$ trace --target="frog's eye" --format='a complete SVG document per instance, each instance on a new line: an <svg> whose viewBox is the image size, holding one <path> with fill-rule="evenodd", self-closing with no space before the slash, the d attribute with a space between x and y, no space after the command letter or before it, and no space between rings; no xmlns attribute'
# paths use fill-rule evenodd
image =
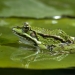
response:
<svg viewBox="0 0 75 75"><path fill-rule="evenodd" d="M25 22L23 27L22 28L23 32L28 32L31 28L28 23L29 22Z"/></svg>

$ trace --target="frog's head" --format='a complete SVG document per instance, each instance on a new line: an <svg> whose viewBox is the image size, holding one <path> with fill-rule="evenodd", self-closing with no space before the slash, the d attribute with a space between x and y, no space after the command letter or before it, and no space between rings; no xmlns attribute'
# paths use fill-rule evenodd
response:
<svg viewBox="0 0 75 75"><path fill-rule="evenodd" d="M22 42L26 42L26 41L29 42L30 44L33 43L33 44L41 44L41 42L36 39L36 38L34 38L30 35L31 34L31 28L30 25L26 21L22 27L17 26L12 28L12 30L14 32L14 34L16 34L20 38ZM31 42L31 43L30 42Z"/></svg>
<svg viewBox="0 0 75 75"><path fill-rule="evenodd" d="M12 28L13 32L16 34L21 34L26 33L31 30L31 28L29 24L28 25L28 21L27 23L26 21L22 27L18 26Z"/></svg>

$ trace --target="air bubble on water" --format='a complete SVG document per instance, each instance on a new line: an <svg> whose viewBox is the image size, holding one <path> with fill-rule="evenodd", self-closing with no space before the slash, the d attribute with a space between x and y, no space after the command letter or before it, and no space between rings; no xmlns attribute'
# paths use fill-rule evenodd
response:
<svg viewBox="0 0 75 75"><path fill-rule="evenodd" d="M52 20L52 24L57 24L58 22L56 20Z"/></svg>
<svg viewBox="0 0 75 75"><path fill-rule="evenodd" d="M53 19L60 19L62 17L60 16L53 16Z"/></svg>

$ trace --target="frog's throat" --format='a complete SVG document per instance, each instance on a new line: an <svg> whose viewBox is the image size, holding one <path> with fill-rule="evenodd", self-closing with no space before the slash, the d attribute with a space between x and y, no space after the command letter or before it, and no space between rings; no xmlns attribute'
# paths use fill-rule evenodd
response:
<svg viewBox="0 0 75 75"><path fill-rule="evenodd" d="M34 42L35 45L41 44L41 42L37 40L37 39L32 37L29 35L25 33L20 33L19 31L19 33L13 30L14 34L20 37L26 38L29 42L30 41Z"/></svg>

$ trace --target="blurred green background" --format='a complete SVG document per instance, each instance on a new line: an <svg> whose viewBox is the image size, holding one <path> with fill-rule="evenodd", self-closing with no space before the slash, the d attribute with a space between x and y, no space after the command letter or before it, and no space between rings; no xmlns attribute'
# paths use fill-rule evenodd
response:
<svg viewBox="0 0 75 75"><path fill-rule="evenodd" d="M25 17L23 16L30 17L43 17L48 16L61 15L65 14L66 15L75 15L75 8L74 10L75 5L75 1L73 0L0 0L0 16L5 16L3 17L8 16L21 16Z"/></svg>
<svg viewBox="0 0 75 75"><path fill-rule="evenodd" d="M12 32L12 27L17 26L22 26L24 22L29 22L31 26L44 27L42 28L51 29L61 29L63 30L68 34L72 36L75 36L74 31L75 33L75 20L73 17L72 19L70 18L53 19L44 19L42 18L49 17L65 15L70 15L75 16L75 0L0 0L0 67L12 67L10 68L14 67L23 68L44 69L48 69L63 68L74 67L75 65L75 54L70 54L67 56L61 57L64 58L60 61L55 60L51 60L50 61L49 56L48 56L44 54L39 54L40 58L36 59L36 61L31 60L31 59L35 59L36 56L34 55L33 57L34 52L32 48L28 48L30 47L25 45L26 48L20 48L24 45L20 44L19 45L18 39ZM47 58L49 59L44 60L42 59ZM54 58L57 58L57 56L54 56ZM32 49L32 51L28 51L31 49ZM24 58L26 57L28 56L28 58ZM31 19L34 18L36 19ZM41 18L43 19L38 19ZM41 58L41 62L40 60ZM31 55L33 56L30 56Z"/></svg>

